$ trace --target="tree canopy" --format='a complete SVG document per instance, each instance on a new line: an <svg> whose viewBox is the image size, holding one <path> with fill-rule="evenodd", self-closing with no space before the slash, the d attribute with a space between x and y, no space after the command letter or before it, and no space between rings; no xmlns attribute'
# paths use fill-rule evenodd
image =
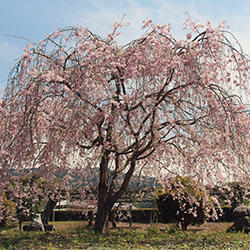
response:
<svg viewBox="0 0 250 250"><path fill-rule="evenodd" d="M155 175L162 177L156 167L161 163L170 171L177 172L181 170L185 175L195 175L207 182L233 175L237 179L244 179L249 171L249 117L245 112L240 98L233 92L240 88L248 92L249 70L249 60L235 45L235 40L225 28L223 23L214 29L209 22L204 26L194 23L189 17L184 25L188 35L182 40L175 40L168 25L153 25L150 20L143 23L145 34L140 38L120 47L116 42L121 24L115 24L113 32L105 40L99 37L86 28L72 27L55 31L38 44L30 44L24 50L24 54L10 74L9 82L0 106L1 145L0 152L1 176L8 175L9 168L37 168L46 175L72 168L83 173L83 179L87 176L90 168L99 165L98 208L95 230L101 232L113 205L125 192L133 174L142 170L145 175Z"/></svg>

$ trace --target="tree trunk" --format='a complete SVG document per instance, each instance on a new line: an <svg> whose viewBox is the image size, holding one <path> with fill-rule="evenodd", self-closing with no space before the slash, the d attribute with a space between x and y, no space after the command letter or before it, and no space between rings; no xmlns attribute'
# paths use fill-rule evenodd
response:
<svg viewBox="0 0 250 250"><path fill-rule="evenodd" d="M108 160L107 153L105 156L105 153L100 164L100 178L98 188L98 206L96 218L95 222L94 231L97 233L106 233L109 218L113 205L120 199L127 189L130 180L133 174L135 167L135 161L131 161L130 167L128 171L125 176L124 180L120 188L117 192L110 194L111 190L108 190L107 179Z"/></svg>
<svg viewBox="0 0 250 250"><path fill-rule="evenodd" d="M111 209L113 204L108 204L108 184L107 186L108 178L108 172L109 156L110 152L107 150L105 150L102 157L100 164L100 174L98 188L98 205L95 223L94 230L97 233L104 233L107 228L108 219L110 210Z"/></svg>
<svg viewBox="0 0 250 250"><path fill-rule="evenodd" d="M109 215L109 211L107 209L103 208L98 208L95 222L94 230L95 232L105 234L107 231Z"/></svg>

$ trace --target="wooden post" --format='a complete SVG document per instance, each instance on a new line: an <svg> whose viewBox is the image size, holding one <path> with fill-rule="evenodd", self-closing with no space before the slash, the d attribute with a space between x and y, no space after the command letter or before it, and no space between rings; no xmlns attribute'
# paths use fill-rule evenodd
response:
<svg viewBox="0 0 250 250"><path fill-rule="evenodd" d="M130 210L129 208L130 213L129 224L130 229L132 229L132 204L130 204Z"/></svg>
<svg viewBox="0 0 250 250"><path fill-rule="evenodd" d="M152 208L150 211L150 225L152 225Z"/></svg>

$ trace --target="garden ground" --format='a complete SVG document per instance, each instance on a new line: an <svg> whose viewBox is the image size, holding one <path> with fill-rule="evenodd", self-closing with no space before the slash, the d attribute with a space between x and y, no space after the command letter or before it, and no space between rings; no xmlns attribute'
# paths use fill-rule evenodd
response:
<svg viewBox="0 0 250 250"><path fill-rule="evenodd" d="M99 249L234 249L238 249L245 250L250 249L250 238L248 234L240 233L226 233L226 231L233 223L205 223L199 227L195 226L190 226L186 232L178 231L173 224L151 224L134 223L131 230L127 223L118 223L116 229L111 228L106 235L99 235L94 233L92 228L86 228L87 222L71 221L69 222L54 222L57 231L53 232L18 232L16 225L1 229L0 234L0 249L70 249L90 249L94 250Z"/></svg>

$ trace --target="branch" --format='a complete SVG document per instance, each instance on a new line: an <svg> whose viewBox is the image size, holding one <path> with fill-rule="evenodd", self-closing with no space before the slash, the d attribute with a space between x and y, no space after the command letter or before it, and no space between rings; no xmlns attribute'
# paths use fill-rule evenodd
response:
<svg viewBox="0 0 250 250"><path fill-rule="evenodd" d="M98 136L93 142L92 140L92 144L89 146L82 145L78 142L77 141L77 145L84 149L90 149L94 147L95 146L99 146L100 144L100 139Z"/></svg>

